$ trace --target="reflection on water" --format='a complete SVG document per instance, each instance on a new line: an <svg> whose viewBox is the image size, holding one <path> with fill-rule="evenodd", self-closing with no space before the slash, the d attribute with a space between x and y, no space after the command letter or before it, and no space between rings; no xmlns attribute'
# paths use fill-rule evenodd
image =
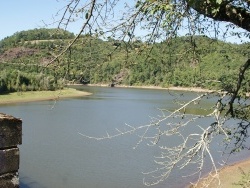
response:
<svg viewBox="0 0 250 188"><path fill-rule="evenodd" d="M148 147L146 143L142 143L137 149L133 149L139 138L135 135L128 135L113 139L100 142L83 138L77 133L79 132L98 137L105 135L107 131L111 135L116 133L116 128L123 131L128 129L125 123L133 126L137 126L146 124L150 121L150 117L156 117L160 112L158 108L172 110L178 105L174 101L177 96L184 101L196 96L196 94L188 92L183 95L171 93L165 90L156 90L117 88L84 87L80 86L77 88L94 93L90 96L58 101L54 109L51 111L51 107L54 103L50 101L37 102L22 104L1 106L0 111L23 119L23 143L20 147L21 157L20 169L21 187L28 188L56 188L69 187L80 188L84 187L89 188L143 188L142 180L144 176L142 172L150 171L158 167L153 162L155 156L159 155L159 151L158 147ZM180 178L183 174L191 170L185 168L182 172L174 171L166 181L153 188L179 187L183 187L193 179L187 178ZM187 113L202 113L201 109L189 108ZM166 142L170 144L176 142L176 140L162 140L162 143ZM213 99L204 105L213 105ZM199 123L206 123L206 119ZM193 129L187 131L193 131Z"/></svg>

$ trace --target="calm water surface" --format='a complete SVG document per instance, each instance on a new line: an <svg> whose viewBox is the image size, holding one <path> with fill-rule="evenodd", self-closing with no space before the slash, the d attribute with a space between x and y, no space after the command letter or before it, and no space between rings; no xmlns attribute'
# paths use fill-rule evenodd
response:
<svg viewBox="0 0 250 188"><path fill-rule="evenodd" d="M173 102L174 96L167 91L163 90L156 90L117 88L83 87L82 86L77 88L94 93L90 96L68 99L58 101L53 108L54 102L52 101L35 102L12 105L4 105L0 106L0 111L9 114L19 117L23 120L23 143L20 147L21 156L20 171L21 188L65 188L69 187L74 188L141 188L145 187L142 182L144 176L141 172L146 172L157 168L153 162L153 156L157 155L159 151L157 147L148 147L143 142L137 149L133 149L139 139L134 135L128 135L109 140L97 141L84 138L77 133L80 132L92 136L100 137L105 135L107 131L110 135L115 133L116 128L123 130L128 129L126 123L133 126L137 126L145 124L149 122L151 116L156 116L160 113L158 108L174 109L175 104ZM173 172L169 179L153 188L180 188L190 182L191 178L181 178L181 172ZM185 101L195 96L195 93L185 93ZM205 105L213 104L212 100ZM200 110L194 108L193 111Z"/></svg>

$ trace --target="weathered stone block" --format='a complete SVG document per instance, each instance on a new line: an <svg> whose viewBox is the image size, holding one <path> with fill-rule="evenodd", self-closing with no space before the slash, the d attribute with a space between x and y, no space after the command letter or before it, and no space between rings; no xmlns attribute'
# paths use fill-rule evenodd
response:
<svg viewBox="0 0 250 188"><path fill-rule="evenodd" d="M16 146L22 143L22 120L20 119L15 118L15 117L0 113L0 148L8 148L14 146Z"/></svg>
<svg viewBox="0 0 250 188"><path fill-rule="evenodd" d="M12 148L10 149L0 150L0 175L1 175L5 173L13 172L17 172L19 168L19 149L17 148Z"/></svg>
<svg viewBox="0 0 250 188"><path fill-rule="evenodd" d="M19 188L19 180L18 173L10 173L2 175L0 177L0 187L3 188Z"/></svg>

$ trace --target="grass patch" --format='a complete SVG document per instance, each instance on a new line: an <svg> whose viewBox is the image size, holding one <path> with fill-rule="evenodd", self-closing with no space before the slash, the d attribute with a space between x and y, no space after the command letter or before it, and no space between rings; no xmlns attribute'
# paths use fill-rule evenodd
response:
<svg viewBox="0 0 250 188"><path fill-rule="evenodd" d="M54 100L62 98L71 97L77 97L90 95L90 93L82 91L79 91L75 89L71 88L66 88L62 90L52 91L35 91L19 92L11 93L3 95L0 95L0 104L14 103L23 102L41 101L44 100Z"/></svg>

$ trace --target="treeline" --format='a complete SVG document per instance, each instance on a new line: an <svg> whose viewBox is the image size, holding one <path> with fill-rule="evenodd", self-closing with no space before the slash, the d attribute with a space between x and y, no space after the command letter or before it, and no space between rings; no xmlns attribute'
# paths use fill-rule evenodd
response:
<svg viewBox="0 0 250 188"><path fill-rule="evenodd" d="M35 29L33 30L23 31L15 33L15 34L0 41L0 71L0 90L0 94L4 93L22 91L52 90L62 89L64 86L63 76L57 74L54 68L43 66L52 59L51 52L62 45L62 40L66 40L74 38L74 34L66 31L55 29Z"/></svg>
<svg viewBox="0 0 250 188"><path fill-rule="evenodd" d="M202 36L198 36L192 38L184 37L173 39L171 43L163 42L152 45L146 44L140 41L136 41L129 44L113 40L106 41L102 41L98 39L88 39L91 44L85 43L84 48L78 50L77 46L72 48L72 55L69 73L69 80L83 81L87 83L121 84L133 86L134 85L150 85L166 87L172 86L193 87L199 87L211 89L223 89L228 90L235 87L237 83L237 78L240 66L245 63L248 58L250 53L249 44L238 45L215 40ZM244 84L244 89L249 91L250 86L249 83ZM250 77L248 72L244 79L249 81ZM80 74L83 79L78 80ZM114 49L115 53L110 53Z"/></svg>
<svg viewBox="0 0 250 188"><path fill-rule="evenodd" d="M62 78L57 80L55 77L51 76L46 76L42 73L38 74L29 73L24 73L18 70L5 70L0 72L0 94L8 93L10 92L31 91L52 90L62 89L64 85Z"/></svg>
<svg viewBox="0 0 250 188"><path fill-rule="evenodd" d="M44 77L54 77L54 86L59 79L63 78L67 81L73 83L113 84L136 85L150 85L166 87L172 86L199 87L211 89L222 89L229 90L236 87L239 68L250 56L249 44L236 44L226 43L203 36L187 37L181 37L173 39L170 43L166 41L154 44L148 44L139 40L134 40L130 43L115 40L111 38L104 40L89 35L81 36L79 40L62 56L50 66L45 66L52 58L67 46L69 40L73 35L68 33L63 36L57 35L66 40L56 40L46 35L54 30L38 30L43 33L37 42L27 42L28 37L23 37L23 34L17 33L15 35L0 41L0 68L7 70L20 70L23 75L44 75ZM26 35L30 35L29 40L35 40L38 35L35 34L37 30L26 31ZM244 91L249 91L250 86L250 82L246 82L243 86ZM13 39L15 37L26 42L17 42ZM250 77L249 73L244 77L249 81ZM24 84L29 88L33 84ZM50 87L39 87L41 88L48 88ZM12 47L14 42L15 48ZM36 85L36 89L40 88ZM2 45L7 43L9 45Z"/></svg>

